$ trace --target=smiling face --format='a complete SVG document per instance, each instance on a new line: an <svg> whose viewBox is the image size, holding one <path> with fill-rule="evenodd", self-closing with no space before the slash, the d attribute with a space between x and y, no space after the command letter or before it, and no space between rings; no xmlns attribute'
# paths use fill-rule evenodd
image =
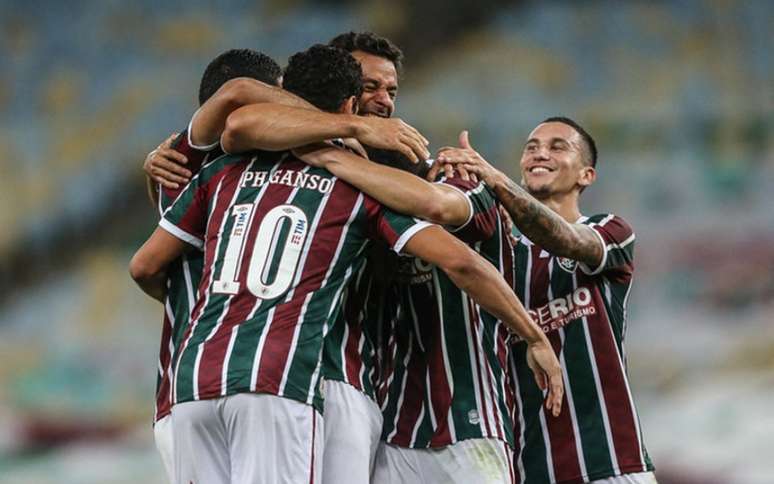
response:
<svg viewBox="0 0 774 484"><path fill-rule="evenodd" d="M374 115L386 118L390 117L396 108L394 103L398 88L397 74L395 65L388 59L359 50L355 50L351 55L360 63L363 74L363 92L359 101L359 115Z"/></svg>
<svg viewBox="0 0 774 484"><path fill-rule="evenodd" d="M539 125L532 131L524 147L520 163L522 183L529 193L539 199L544 199L557 195L567 194L591 185L597 176L595 170L590 164L587 150L580 134L571 126L558 122L548 122Z"/></svg>

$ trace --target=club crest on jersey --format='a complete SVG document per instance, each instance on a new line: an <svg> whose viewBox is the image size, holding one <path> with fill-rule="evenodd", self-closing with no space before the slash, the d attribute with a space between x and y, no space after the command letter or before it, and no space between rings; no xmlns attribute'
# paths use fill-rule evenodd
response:
<svg viewBox="0 0 774 484"><path fill-rule="evenodd" d="M565 271L569 273L574 273L577 267L577 261L568 258L562 257L557 257L556 260L560 268Z"/></svg>

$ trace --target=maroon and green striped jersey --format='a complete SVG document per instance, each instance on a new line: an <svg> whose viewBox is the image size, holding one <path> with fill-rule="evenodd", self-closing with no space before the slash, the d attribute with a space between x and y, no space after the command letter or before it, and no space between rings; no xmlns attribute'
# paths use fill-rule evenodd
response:
<svg viewBox="0 0 774 484"><path fill-rule="evenodd" d="M191 313L202 272L203 254L197 250L186 253L169 266L167 283L168 289L167 297L164 303L164 311L158 365L154 422L170 414L172 402L171 393L172 371L172 363ZM178 136L172 147L186 156L188 160L186 166L193 174L197 173L202 165L223 154L218 143L208 146L194 146L189 137L190 127ZM169 188L157 185L159 215L169 208L183 189L184 185L176 189Z"/></svg>
<svg viewBox="0 0 774 484"><path fill-rule="evenodd" d="M368 255L367 259L350 281L343 295L337 323L325 337L322 372L325 379L346 382L376 401L374 390L378 366L373 336L375 325L379 326L395 312L398 306L396 298L387 291L390 286L380 283L378 274L374 273L374 264ZM373 244L369 249L373 252L378 251L379 255L387 258L391 255L379 244Z"/></svg>
<svg viewBox="0 0 774 484"><path fill-rule="evenodd" d="M595 230L606 248L600 267L592 269L567 258L555 257L522 236L518 236L514 248L515 292L548 337L563 367L565 388L562 413L557 418L545 412L543 395L526 363L526 343L514 342L511 354L511 375L517 401L515 469L521 482L529 484L546 483L579 483L654 469L644 446L638 419L627 378L624 344L627 304L632 284L635 236L629 224L619 217L609 214L601 214L579 220Z"/></svg>
<svg viewBox="0 0 774 484"><path fill-rule="evenodd" d="M506 374L509 333L503 323L480 308L441 271L417 259L404 257L401 264L401 277L394 290L396 311L393 317L386 319L375 337L381 374L376 389L377 399L382 408L384 420L382 439L394 445L415 448L440 447L471 438L493 438L512 443L512 418L513 404L511 388L506 384ZM503 229L494 195L485 185L454 179L444 181L461 190L471 204L471 219L454 233L510 278L511 252L506 233Z"/></svg>
<svg viewBox="0 0 774 484"><path fill-rule="evenodd" d="M369 239L382 240L398 252L414 233L429 225L392 212L323 169L310 167L287 153L258 153L247 156L222 156L202 168L163 217L160 226L177 237L204 250L204 268L197 299L174 368L173 403L220 397L243 392L268 393L311 404L321 411L323 402L319 390L323 339L339 312L341 294L348 279L359 269Z"/></svg>

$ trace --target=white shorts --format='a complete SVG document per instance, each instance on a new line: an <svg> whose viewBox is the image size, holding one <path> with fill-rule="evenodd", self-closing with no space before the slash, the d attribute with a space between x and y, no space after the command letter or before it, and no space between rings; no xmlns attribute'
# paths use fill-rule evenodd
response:
<svg viewBox="0 0 774 484"><path fill-rule="evenodd" d="M155 422L153 429L154 433L154 438L156 446L160 455L170 483L174 483L174 452L172 426L172 419L170 414Z"/></svg>
<svg viewBox="0 0 774 484"><path fill-rule="evenodd" d="M510 462L513 451L504 443L498 439L467 439L439 449L417 449L403 448L382 442L378 448L372 483L377 484L509 484L513 481Z"/></svg>
<svg viewBox="0 0 774 484"><path fill-rule="evenodd" d="M592 484L657 484L655 476L652 472L642 472L638 473L635 473L598 480L592 481Z"/></svg>
<svg viewBox="0 0 774 484"><path fill-rule="evenodd" d="M324 385L325 404L324 411L325 424L323 462L323 484L369 484L377 448L379 444L383 420L380 409L377 404L362 392L344 381L325 380Z"/></svg>
<svg viewBox="0 0 774 484"><path fill-rule="evenodd" d="M302 483L319 484L321 478L324 425L322 417L313 407L290 399L268 394L243 393L222 398L181 403L172 409L176 484L293 484Z"/></svg>

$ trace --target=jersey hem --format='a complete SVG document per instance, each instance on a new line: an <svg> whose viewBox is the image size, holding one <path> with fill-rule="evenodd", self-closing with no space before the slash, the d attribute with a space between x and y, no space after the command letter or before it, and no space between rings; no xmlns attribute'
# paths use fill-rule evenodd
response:
<svg viewBox="0 0 774 484"><path fill-rule="evenodd" d="M327 381L332 381L344 383L352 387L358 391L362 393L372 401L376 402L376 398L375 394L370 393L362 388L362 386L353 383L343 378L336 376L330 377L323 374L322 378Z"/></svg>
<svg viewBox="0 0 774 484"><path fill-rule="evenodd" d="M490 439L502 442L512 450L515 446L506 439L495 435L490 436L484 435L480 435L478 436L468 436L463 438L459 438L451 442L439 444L434 444L429 443L425 446L419 446L403 445L390 440L386 440L380 439L382 442L399 447L407 449L438 449L447 447L467 440L476 439ZM556 483L559 484L565 484L563 483Z"/></svg>
<svg viewBox="0 0 774 484"><path fill-rule="evenodd" d="M576 484L598 480L619 477L630 474L649 472L654 472L654 466L628 466L620 469L618 473L611 471L602 471L591 473L584 477L580 475L560 481L552 481L551 484Z"/></svg>
<svg viewBox="0 0 774 484"><path fill-rule="evenodd" d="M254 390L246 389L236 389L228 391L224 394L218 391L216 392L201 392L197 399L192 397L190 398L178 399L172 406L192 401L196 401L216 399L242 393L261 394L268 394L296 401L312 407L322 415L323 413L323 406L318 398L314 398L313 403L310 403L306 400L275 392L267 391L263 391L259 389Z"/></svg>

